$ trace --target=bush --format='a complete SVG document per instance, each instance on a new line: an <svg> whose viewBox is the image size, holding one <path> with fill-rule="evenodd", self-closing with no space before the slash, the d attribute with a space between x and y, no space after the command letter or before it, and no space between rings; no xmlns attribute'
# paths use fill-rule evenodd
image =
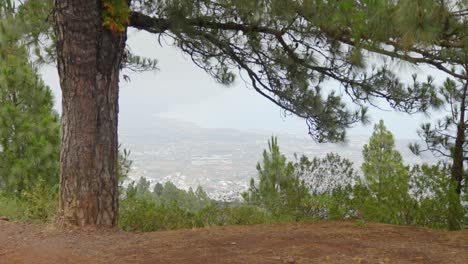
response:
<svg viewBox="0 0 468 264"><path fill-rule="evenodd" d="M3 193L1 194L0 195L0 217L5 217L12 220L19 220L21 215L22 208L21 203L17 200L20 200L16 197L12 197Z"/></svg>
<svg viewBox="0 0 468 264"><path fill-rule="evenodd" d="M186 191L177 188L176 186L169 182L165 184L156 184L151 193L150 188L150 182L143 178L138 183L132 182L127 188L125 194L120 203L119 219L119 225L122 230L129 231L139 231L146 232L150 231L205 227L224 225L258 224L271 222L271 217L265 210L258 207L241 204L231 204L214 201L208 198L206 193L200 186L194 193L192 190Z"/></svg>
<svg viewBox="0 0 468 264"><path fill-rule="evenodd" d="M137 231L146 232L160 230L167 230L185 228L190 228L194 227L194 215L187 211L183 210L176 206L161 204L149 197L131 197L126 199L122 200L119 215L119 225L122 230L129 231Z"/></svg>
<svg viewBox="0 0 468 264"><path fill-rule="evenodd" d="M44 222L53 222L57 207L58 186L56 184L52 187L48 186L44 180L40 179L29 191L24 191L21 196L5 193L0 196L0 216L3 216L15 221Z"/></svg>
<svg viewBox="0 0 468 264"><path fill-rule="evenodd" d="M466 196L459 197L456 193L455 187L451 185L450 172L450 166L440 163L441 164L429 166L430 165L414 166L411 170L411 180L413 187L411 191L417 202L415 207L414 224L439 229L449 227L449 219L452 218L457 221L457 225L463 228L468 228L468 223L466 219L468 216L468 206ZM449 210L455 208L449 204L460 204L459 198L463 202L455 213Z"/></svg>
<svg viewBox="0 0 468 264"><path fill-rule="evenodd" d="M186 228L193 228L230 225L242 225L268 223L271 222L265 211L257 207L241 205L229 206L218 204L212 204L205 207L198 211L194 212L181 208L174 204L163 204L148 196L146 197L133 197L124 199L121 203L121 208L119 218L119 226L122 230L129 231L138 231L145 232L163 230L168 230Z"/></svg>
<svg viewBox="0 0 468 264"><path fill-rule="evenodd" d="M23 192L23 198L25 206L24 209L24 218L32 221L39 222L51 222L54 220L58 204L58 185L49 186L43 179L39 179L31 190L32 191Z"/></svg>
<svg viewBox="0 0 468 264"><path fill-rule="evenodd" d="M328 200L323 198L329 219L358 218L363 220L396 224L414 225L440 229L445 229L449 227L449 219L456 214L457 225L467 229L468 223L468 197L466 193L462 193L461 197L457 196L450 179L450 166L441 163L436 165L415 165L402 177L396 177L386 180L384 185L379 189L366 182L358 181L355 185L334 191ZM450 212L450 203L460 203L453 199L460 199L463 205L455 212Z"/></svg>
<svg viewBox="0 0 468 264"><path fill-rule="evenodd" d="M53 222L58 205L58 196L59 184L57 179L58 175L58 168L56 169L44 170L36 175L29 173L32 175L26 185L16 191L6 188L0 188L0 215L15 221L24 221L42 223L49 222ZM123 183L121 180L127 177L131 163L128 159L129 152L125 151L119 153L119 162L118 167L119 183ZM40 177L45 175L49 171L53 176ZM55 160L55 156L50 156L51 160ZM2 182L0 178L0 183Z"/></svg>

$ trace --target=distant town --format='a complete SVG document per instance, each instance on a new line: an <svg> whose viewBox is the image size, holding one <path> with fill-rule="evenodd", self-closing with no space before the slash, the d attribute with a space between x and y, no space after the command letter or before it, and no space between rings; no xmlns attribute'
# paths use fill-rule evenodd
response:
<svg viewBox="0 0 468 264"><path fill-rule="evenodd" d="M223 129L201 128L189 123L167 119L157 119L154 123L150 123L142 129L132 128L123 128L120 132L120 141L123 147L131 151L130 159L134 162L131 173L131 180L137 180L141 177L145 177L153 183L171 181L179 188L186 189L202 186L212 198L223 200L235 200L240 198L240 194L248 188L250 178L257 177L256 165L262 158L263 150L269 147L267 143L271 136L264 132L248 132L231 129ZM357 170L362 162L362 146L368 142L368 138L364 136L354 136L348 138L348 142L341 144L317 144L304 133L303 137L284 134L277 135L281 152L287 156L290 161L294 161L295 152L298 157L305 155L312 158L316 156L321 157L331 152L337 153L341 156L352 161ZM406 164L410 164L426 162L432 163L437 160L431 156L416 156L410 152L407 145L415 140L397 140L396 144L403 157Z"/></svg>

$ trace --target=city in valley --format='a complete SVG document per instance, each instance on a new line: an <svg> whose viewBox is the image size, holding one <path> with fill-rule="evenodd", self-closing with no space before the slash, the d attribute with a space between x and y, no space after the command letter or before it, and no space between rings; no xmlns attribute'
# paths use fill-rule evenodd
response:
<svg viewBox="0 0 468 264"><path fill-rule="evenodd" d="M142 176L154 183L170 181L180 188L185 189L203 187L212 198L223 200L235 200L240 198L240 194L248 188L250 178L257 177L256 165L262 158L262 151L268 148L268 140L273 136L261 131L245 131L230 129L201 128L191 123L170 119L158 118L149 123L141 124L121 128L119 137L123 147L131 151L130 158L133 162L131 174L131 180L137 180ZM311 158L316 157L322 157L331 152L337 153L342 157L351 160L358 170L362 161L362 146L368 142L368 136L349 136L346 143L338 144L318 144L308 137L306 127L302 136L287 134L281 134L277 135L281 152L287 156L289 161L295 161L294 153L298 156L305 155ZM408 144L416 140L401 140L396 140L396 146L407 164L436 161L433 156L416 156L409 151Z"/></svg>

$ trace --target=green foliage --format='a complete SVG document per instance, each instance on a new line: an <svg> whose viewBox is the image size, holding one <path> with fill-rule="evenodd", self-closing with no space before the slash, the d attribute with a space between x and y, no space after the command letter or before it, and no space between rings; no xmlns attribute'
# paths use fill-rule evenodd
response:
<svg viewBox="0 0 468 264"><path fill-rule="evenodd" d="M444 7L439 4L438 1L433 0L417 1L405 0L401 2L398 10L397 23L402 34L402 38L404 42L404 45L408 47L414 44L414 42L421 42L428 45L434 43L440 35L441 36L444 32L444 26L448 22L449 16L448 10L444 10Z"/></svg>
<svg viewBox="0 0 468 264"><path fill-rule="evenodd" d="M306 119L312 136L319 141L342 141L345 137L345 130L355 123L366 120L366 103L372 102L373 98L384 98L394 108L409 112L429 110L432 105L440 105L432 78L422 83L415 79L409 84L402 83L388 61L374 66L365 66L370 53L380 53L388 58L432 65L443 71L460 79L466 79L466 74L458 67L452 71L452 66L466 65L466 22L464 18L467 1L410 1L355 1L351 0L333 1L314 0L302 1L285 0L251 1L225 0L221 1L183 0L157 1L135 0L130 8L127 0L101 0L104 24L114 32L123 32L129 26L163 36L191 57L195 63L222 83L228 84L234 82L236 67L245 75L255 90L287 111ZM345 88L339 91L322 88L327 80L336 80ZM342 98L344 93L357 103L354 110L347 106ZM38 14L44 14L45 7L40 6ZM136 56L128 55L129 61L135 61ZM41 1L28 0L24 5ZM128 20L132 9L132 20Z"/></svg>
<svg viewBox="0 0 468 264"><path fill-rule="evenodd" d="M257 168L259 176L259 183L257 187L253 178L251 180L249 191L242 195L247 203L265 208L273 215L278 217L283 216L288 216L299 217L303 215L305 205L308 198L308 189L295 173L293 164L287 161L285 156L280 153L276 138L272 137L268 144L270 151L264 150L262 164L258 163Z"/></svg>
<svg viewBox="0 0 468 264"><path fill-rule="evenodd" d="M132 71L137 72L154 71L159 70L157 64L158 66L158 60L156 59L139 56L132 53L127 49L125 52L124 57L123 67ZM130 80L130 76L129 78L128 75L123 75L124 79L128 81Z"/></svg>
<svg viewBox="0 0 468 264"><path fill-rule="evenodd" d="M57 206L58 185L53 186L49 186L46 181L40 179L27 191L23 192L21 196L12 195L4 192L0 192L0 216L3 216L15 221L42 222L53 222Z"/></svg>
<svg viewBox="0 0 468 264"><path fill-rule="evenodd" d="M216 202L208 198L204 190L199 186L194 193L192 190L186 191L179 189L173 184L169 182L163 184L156 184L152 192L150 189L150 182L142 177L137 183L132 183L127 187L125 195L120 201L119 224L120 228L127 231L150 231L188 228L205 227L217 225L252 224L267 223L269 219L264 211L256 207L243 205L232 205Z"/></svg>
<svg viewBox="0 0 468 264"><path fill-rule="evenodd" d="M40 177L36 177L33 182L29 182L25 189L21 193L9 192L4 189L0 189L0 216L6 217L15 221L41 222L41 223L54 221L58 203L58 195L59 183L46 180ZM129 158L130 153L125 150L119 152L119 162L117 168L119 174L120 187L124 178L128 178L128 174L130 170L131 162Z"/></svg>
<svg viewBox="0 0 468 264"><path fill-rule="evenodd" d="M125 194L120 201L119 222L120 228L127 231L149 231L196 227L195 212L200 209L211 204L212 200L208 199L205 192L200 187L197 196L191 189L187 192L178 188L173 184L168 182L163 185L159 183L155 185L153 191L150 190L150 182L144 178L140 178L138 183L132 182L127 186Z"/></svg>
<svg viewBox="0 0 468 264"><path fill-rule="evenodd" d="M22 210L23 212L22 207L18 198L18 197L13 196L15 197L8 196L3 193L0 193L0 216L5 217L9 219L16 220L21 220Z"/></svg>
<svg viewBox="0 0 468 264"><path fill-rule="evenodd" d="M460 217L461 207L462 191L468 190L468 177L466 171L466 161L468 157L466 154L466 150L468 127L466 124L466 118L468 106L468 80L461 80L458 78L447 78L443 85L439 87L438 91L445 108L446 116L430 123L422 124L418 134L425 142L425 146L422 147L418 144L413 144L409 147L416 155L426 151L429 151L436 155L449 159L451 163L451 179L452 183L455 187L447 191L453 191L451 202L449 205L451 214L450 228L455 230L460 228L458 221ZM463 73L465 77L467 74L466 70Z"/></svg>
<svg viewBox="0 0 468 264"><path fill-rule="evenodd" d="M394 141L392 133L386 129L382 120L376 125L368 144L365 145L363 150L364 162L361 167L364 174L364 181L357 184L356 189L356 200L360 202L360 212L363 217L375 221L386 222L400 224L410 224L412 220L409 214L414 203L409 194L409 175L406 167L404 166L401 155L395 148Z"/></svg>
<svg viewBox="0 0 468 264"><path fill-rule="evenodd" d="M34 64L29 61L29 51L24 43L27 39L33 44L34 32L33 28L38 29L41 23L35 24L35 18L31 13L28 21L22 16L29 12L26 8L41 4L36 1L29 1L17 9L12 1L7 0L0 3L0 215L16 220L24 221L45 222L52 221L55 213L58 187L59 167L59 119L53 108L53 99L51 91L42 81Z"/></svg>
<svg viewBox="0 0 468 264"><path fill-rule="evenodd" d="M150 198L157 201L162 204L169 205L173 205L189 211L197 211L215 201L210 199L205 191L200 187L197 188L195 192L190 187L188 191L179 189L172 182L167 182L163 185L160 183L156 183L152 191L150 189L150 183L146 178L141 178L137 183L133 182L128 185L126 189L126 197Z"/></svg>
<svg viewBox="0 0 468 264"><path fill-rule="evenodd" d="M127 180L130 172L131 168L133 162L130 159L130 151L126 149L121 150L120 144L119 146L118 161L117 172L117 176L119 188L122 188L124 181Z"/></svg>
<svg viewBox="0 0 468 264"><path fill-rule="evenodd" d="M363 219L360 219L356 220L356 225L359 227L363 228L367 227L367 222Z"/></svg>
<svg viewBox="0 0 468 264"><path fill-rule="evenodd" d="M328 212L327 219L335 219L339 220L353 218L351 217L356 217L357 210L353 202L355 197L353 196L354 190L356 185L348 185L344 187L334 190L330 196L329 194L329 201L327 204L327 208Z"/></svg>
<svg viewBox="0 0 468 264"><path fill-rule="evenodd" d="M357 180L354 186L349 185L332 193L330 200L327 204L329 218L339 218L356 217L363 221L374 221L395 224L415 225L436 228L449 228L454 225L463 228L467 228L468 205L466 196L460 200L455 191L456 187L451 180L451 166L442 163L435 165L415 165L410 169L404 166L401 156L394 148L394 142L392 134L385 127L382 120L375 128L368 144L363 148L364 162L361 167L365 177ZM460 204L454 208L452 204Z"/></svg>
<svg viewBox="0 0 468 264"><path fill-rule="evenodd" d="M366 107L362 104L356 104L354 109L346 105L339 90L323 89L325 81L334 80L340 82L347 94L356 102L366 102L375 97L384 98L394 107L410 112L418 108L426 111L428 102L432 99L433 89L431 85L420 86L415 83L407 86L402 83L386 64L371 67L367 67L368 52L379 45L363 45L367 40L361 42L361 38L370 36L381 40L398 33L391 10L396 10L389 1L367 1L364 5L351 0L341 1L294 1L290 0L254 1L225 0L221 1L191 1L187 0L167 1L152 1L136 0L131 7L137 15L130 25L156 34L160 33L169 38L190 57L196 64L223 84L231 84L235 79L237 68L241 74L246 74L249 83L256 91L285 110L307 120L311 136L320 141L344 141L346 128L357 122L366 121Z"/></svg>
<svg viewBox="0 0 468 264"><path fill-rule="evenodd" d="M450 179L450 167L442 163L430 166L429 165L415 166L411 169L411 181L413 186L411 190L413 196L417 202L417 206L415 209L414 221L416 225L427 226L433 228L446 228L452 224L448 221L456 221L460 227L468 225L468 222L463 223L465 215L468 215L468 203L464 208L461 206L456 208L457 212L450 212L452 209L453 199L460 199L454 195L456 193ZM453 219L451 215L457 215Z"/></svg>
<svg viewBox="0 0 468 264"><path fill-rule="evenodd" d="M335 154L329 154L323 158L315 158L311 160L304 156L293 165L281 154L275 138L269 144L269 152L264 151L263 163L257 166L260 180L257 186L252 178L249 190L242 195L247 203L264 209L269 219L276 221L293 221L311 219L339 219L358 218L360 222L373 221L397 224L416 225L434 228L449 228L452 215L457 214L457 224L466 228L467 204L453 212L450 206L451 200L456 199L451 191L452 187L448 177L450 170L447 165L430 165L414 166L411 170L404 166L402 157L395 147L393 136L385 127L382 121L376 126L368 144L363 148L364 162L362 166L363 178L355 171L351 162ZM302 186L305 190L299 198L293 195L289 197L288 186Z"/></svg>
<svg viewBox="0 0 468 264"><path fill-rule="evenodd" d="M39 179L35 184L31 190L23 193L24 209L22 216L23 218L31 221L40 222L52 222L54 219L56 211L58 204L58 184L51 186L45 180Z"/></svg>
<svg viewBox="0 0 468 264"><path fill-rule="evenodd" d="M311 134L317 141L339 141L345 139L345 129L354 123L366 120L364 104L376 97L385 99L396 109L408 112L427 111L432 107L449 106L449 115L432 126L425 124L421 133L427 144L427 150L452 158L452 183L437 182L447 196L439 201L449 201L448 224L455 227L461 215L462 182L467 182L464 168L465 118L467 87L467 72L466 1L414 1L410 0L394 1L324 1L320 0L300 1L285 0L255 1L242 0L202 1L179 0L159 1L134 0L132 10L144 16L143 23L136 18L132 26L169 37L202 68L222 83L229 84L235 80L234 68L247 75L254 89L287 111L307 120ZM409 174L399 154L393 150L393 139L381 123L379 133L364 150L365 162L362 167L365 178L354 187L357 200L345 196L350 184L325 192L314 190L312 185L307 186L301 182L294 168L279 152L279 148L270 147L270 157L265 151L263 166L258 165L260 180L257 188L253 179L249 191L244 196L250 203L264 207L276 217L309 215L311 203L314 208L333 206L326 209L339 215L348 210L335 201L354 200L367 218L396 223L409 223L419 218L410 213L416 204L409 194ZM54 149L48 146L48 137L28 141L36 131L32 123L25 122L21 111L15 111L19 101L10 104L1 102L6 107L0 111L7 125L0 129L5 135L1 145L4 156L0 161L2 172L1 187L18 194L33 186L31 173L47 153L54 157ZM3 74L39 87L27 73L24 79L17 65L7 55L16 53L29 54L17 40L33 40L37 48L40 33L50 30L44 18L51 6L51 1L27 0L16 10L10 0L0 3L2 19L9 21L2 24L2 52L2 61L8 61L1 69ZM374 67L367 67L366 60L370 52L382 54L390 58L434 66L452 77L438 90L430 77L422 84L415 76L411 85L402 83L386 62ZM102 0L103 24L114 33L124 32L129 22L128 0ZM173 204L188 210L197 210L201 206L182 199L186 195L177 192L175 186L159 186L152 195L165 202L179 199ZM339 80L344 92L357 104L355 109L348 108L337 91L322 89L326 80ZM45 165L37 179L54 179L53 175L44 174L53 171L53 165ZM146 199L146 182L142 182L132 198ZM152 60L140 63L138 57L130 55L128 61L154 68ZM8 92L0 96L15 101L18 94ZM15 17L8 12L18 14L23 20L12 23ZM25 147L19 141L33 147L31 152L24 152ZM54 121L52 117L39 127L45 127ZM198 195L192 191L187 196L189 201ZM16 157L18 153L29 158L21 160ZM431 175L430 171L422 169L422 175ZM33 93L21 91L18 95L23 96ZM26 105L21 110L26 112L30 106ZM14 70L8 69L11 62ZM38 131L45 136L47 131Z"/></svg>
<svg viewBox="0 0 468 264"><path fill-rule="evenodd" d="M395 142L392 133L386 129L383 120L380 120L379 124L374 126L374 131L369 141L369 144L364 145L363 152L364 163L362 164L361 168L363 172L367 183L377 188L381 188L385 187L386 181L396 177L399 175L404 174L405 169L401 155L395 148Z"/></svg>
<svg viewBox="0 0 468 264"><path fill-rule="evenodd" d="M26 0L22 1L6 0L0 2L0 16L2 21L0 23L0 31L5 37L0 38L0 42L5 41L13 41L25 46L29 49L29 53L34 61L39 63L48 62L54 62L55 54L55 47L52 23L52 18L51 13L53 0Z"/></svg>
<svg viewBox="0 0 468 264"><path fill-rule="evenodd" d="M192 211L181 208L174 203L163 203L151 197L139 197L135 196L126 198L121 201L121 207L119 215L119 226L122 230L129 231L138 231L145 232L161 230L168 230L186 228L184 229L216 226L223 225L236 225L259 224L268 223L272 221L264 211L256 207L244 205L240 205L232 206L215 203L210 204L196 211Z"/></svg>
<svg viewBox="0 0 468 264"><path fill-rule="evenodd" d="M53 98L51 90L41 80L36 68L28 59L28 50L15 38L16 30L6 27L0 27L0 191L11 193L21 197L23 192L30 191L39 181L44 181L46 185L52 186L58 183L59 161L59 147L60 143L59 132L59 119L53 108ZM0 17L0 25L8 25L18 19L11 14Z"/></svg>
<svg viewBox="0 0 468 264"><path fill-rule="evenodd" d="M138 231L147 232L151 231L184 228L189 228L193 226L193 214L174 205L168 205L162 204L150 197L131 196L125 198L120 202L119 219L119 227L126 231Z"/></svg>
<svg viewBox="0 0 468 264"><path fill-rule="evenodd" d="M190 211L197 211L213 202L206 193L201 187L197 187L195 192L190 188L187 192L183 190L178 189L175 185L170 182L166 182L163 189L161 194L158 198L165 204L169 204L174 203L183 209Z"/></svg>
<svg viewBox="0 0 468 264"><path fill-rule="evenodd" d="M359 179L359 175L355 170L352 162L339 156L338 154L332 153L328 153L325 157L321 158L315 157L311 160L306 156L302 156L294 165L296 175L306 183L310 196L307 202L308 215L312 215L316 218L323 219L342 219L352 215L352 210L349 206L350 194L354 185Z"/></svg>
<svg viewBox="0 0 468 264"><path fill-rule="evenodd" d="M372 103L374 98L383 98L396 109L408 112L425 111L448 103L449 117L433 127L424 130L429 150L442 153L452 158L452 181L457 183L455 194L460 196L465 172L464 167L465 121L467 45L466 1L409 0L395 1L355 1L351 0L331 1L314 0L306 1L281 0L261 1L233 0L211 1L172 0L164 1L132 0L132 21L129 21L129 0L102 0L103 25L115 33L125 32L127 24L169 38L198 65L222 83L229 84L235 80L235 68L245 75L255 90L285 110L307 120L312 137L319 141L342 141L345 137L345 129L357 122L366 121L366 103ZM364 154L368 159L362 167L366 178L356 186L356 193L365 197L363 206L373 208L384 207L386 212L366 210L382 221L410 223L409 208L398 208L409 200L408 172L396 152L372 149L370 143ZM248 201L263 207L277 216L304 214L310 204L322 205L339 197L346 198L341 191L319 194L313 189L309 195L305 185L300 183L293 167L284 160L272 156L272 160L259 167L260 182L258 188L253 180L250 189L245 196ZM378 53L388 58L433 66L451 76L452 83L448 81L442 90L438 90L430 76L422 83L415 76L410 84L402 83L387 62L371 67L366 63L370 53ZM459 199L450 195L450 214L454 220L460 209ZM322 89L327 80L339 81L343 89ZM353 102L357 102L355 110L346 106L343 94L348 95ZM158 196L163 196L163 190L158 186ZM137 57L128 56L130 61L138 61ZM40 3L32 0L25 3ZM451 135L456 127L456 136Z"/></svg>

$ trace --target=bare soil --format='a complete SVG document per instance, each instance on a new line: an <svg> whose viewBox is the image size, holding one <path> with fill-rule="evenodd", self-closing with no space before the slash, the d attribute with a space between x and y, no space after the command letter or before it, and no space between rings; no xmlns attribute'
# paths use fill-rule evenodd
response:
<svg viewBox="0 0 468 264"><path fill-rule="evenodd" d="M216 227L201 229L156 232L150 233L129 233L113 230L59 230L53 226L16 223L0 220L0 264L21 263L43 264L56 263L201 263L391 263L435 263L468 264L468 230L453 232L372 223L365 226L359 226L354 221L340 222L300 223L265 225Z"/></svg>

